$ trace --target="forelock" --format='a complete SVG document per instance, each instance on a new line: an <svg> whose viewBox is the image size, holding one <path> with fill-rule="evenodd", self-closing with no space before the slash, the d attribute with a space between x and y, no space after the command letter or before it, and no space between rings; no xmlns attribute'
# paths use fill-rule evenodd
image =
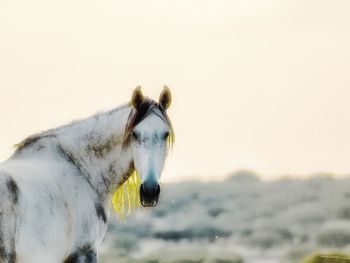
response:
<svg viewBox="0 0 350 263"><path fill-rule="evenodd" d="M142 121L151 113L154 113L167 123L171 130L172 135L173 131L171 123L169 118L166 112L160 104L151 99L147 98L146 98L137 110L133 109L131 110L126 127L124 136L123 147L129 146L131 134L135 127Z"/></svg>

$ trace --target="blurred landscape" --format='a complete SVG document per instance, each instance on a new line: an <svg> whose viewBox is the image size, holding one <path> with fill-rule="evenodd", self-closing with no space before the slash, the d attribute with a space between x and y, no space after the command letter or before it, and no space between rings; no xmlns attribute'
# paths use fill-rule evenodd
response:
<svg viewBox="0 0 350 263"><path fill-rule="evenodd" d="M153 209L140 209L123 221L111 223L100 251L100 259L102 263L119 262L180 263L243 263L302 262L306 257L315 253L350 253L350 177L338 179L329 174L318 174L302 180L287 178L271 181L262 181L255 173L248 171L240 171L219 182L181 182L163 185L160 203Z"/></svg>

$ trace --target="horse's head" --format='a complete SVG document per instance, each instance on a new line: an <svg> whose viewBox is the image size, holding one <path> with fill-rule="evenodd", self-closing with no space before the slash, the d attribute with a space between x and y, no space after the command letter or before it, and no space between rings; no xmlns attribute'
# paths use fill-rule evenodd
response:
<svg viewBox="0 0 350 263"><path fill-rule="evenodd" d="M158 103L143 96L140 86L134 90L131 101L133 109L130 114L125 134L125 143L130 149L136 171L141 178L140 195L140 199L142 206L149 207L153 207L157 205L160 192L160 186L159 182L164 166L169 147L174 140L174 134L171 123L166 112L171 103L171 93L168 87L165 86L159 98Z"/></svg>

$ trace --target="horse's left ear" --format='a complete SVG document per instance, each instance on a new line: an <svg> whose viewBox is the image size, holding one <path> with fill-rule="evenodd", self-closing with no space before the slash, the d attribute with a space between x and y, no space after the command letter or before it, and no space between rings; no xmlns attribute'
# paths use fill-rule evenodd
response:
<svg viewBox="0 0 350 263"><path fill-rule="evenodd" d="M133 92L131 102L132 106L137 110L139 109L141 104L143 103L144 99L144 98L143 94L141 90L141 86L137 86Z"/></svg>
<svg viewBox="0 0 350 263"><path fill-rule="evenodd" d="M164 86L163 91L161 93L159 99L159 104L166 110L170 107L172 99L172 97L170 89L165 85Z"/></svg>

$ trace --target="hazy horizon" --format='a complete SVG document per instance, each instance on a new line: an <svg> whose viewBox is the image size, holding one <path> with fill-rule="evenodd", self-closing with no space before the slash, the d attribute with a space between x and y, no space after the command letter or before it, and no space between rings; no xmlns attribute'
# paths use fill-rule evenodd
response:
<svg viewBox="0 0 350 263"><path fill-rule="evenodd" d="M261 173L265 179L287 174L306 175L322 172L345 175L350 173L350 139L350 88L350 17L348 13L350 2L344 0L330 1L302 0L292 1L262 0L235 1L221 0L167 1L153 0L145 2L132 1L67 1L54 2L39 0L28 1L21 0L0 2L0 116L3 126L0 136L0 160L5 160L13 151L12 145L33 133L61 125L72 120L86 117L106 108L115 107L130 100L132 89L141 84L145 94L156 99L165 83L171 88L174 100L169 112L176 134L176 142L168 162L164 179L172 181L190 176L202 179L223 177L236 170L247 169Z"/></svg>

